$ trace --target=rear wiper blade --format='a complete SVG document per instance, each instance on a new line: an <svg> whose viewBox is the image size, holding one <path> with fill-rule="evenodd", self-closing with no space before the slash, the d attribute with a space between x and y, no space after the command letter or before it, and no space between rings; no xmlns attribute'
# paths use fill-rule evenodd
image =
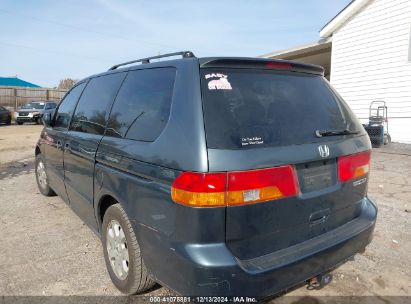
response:
<svg viewBox="0 0 411 304"><path fill-rule="evenodd" d="M356 131L351 131L347 129L343 130L317 130L315 131L315 135L318 137L330 136L347 135L357 134L360 132Z"/></svg>

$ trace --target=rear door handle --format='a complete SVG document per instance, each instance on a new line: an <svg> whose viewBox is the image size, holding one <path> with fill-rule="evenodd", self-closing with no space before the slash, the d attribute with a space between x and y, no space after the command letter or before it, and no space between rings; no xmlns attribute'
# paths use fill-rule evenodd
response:
<svg viewBox="0 0 411 304"><path fill-rule="evenodd" d="M311 214L309 220L311 225L315 225L326 221L331 212L329 208L322 210L314 212Z"/></svg>
<svg viewBox="0 0 411 304"><path fill-rule="evenodd" d="M321 223L326 221L324 220L326 220L328 216L324 215L323 216L313 219L310 220L310 224L313 225L314 225Z"/></svg>

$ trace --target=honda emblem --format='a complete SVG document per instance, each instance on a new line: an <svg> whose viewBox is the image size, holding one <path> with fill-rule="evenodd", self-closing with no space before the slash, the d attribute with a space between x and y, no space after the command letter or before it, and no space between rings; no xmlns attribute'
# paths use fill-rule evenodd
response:
<svg viewBox="0 0 411 304"><path fill-rule="evenodd" d="M326 145L320 145L319 147L318 145L318 150L321 157L325 158L329 156L330 154L329 147Z"/></svg>

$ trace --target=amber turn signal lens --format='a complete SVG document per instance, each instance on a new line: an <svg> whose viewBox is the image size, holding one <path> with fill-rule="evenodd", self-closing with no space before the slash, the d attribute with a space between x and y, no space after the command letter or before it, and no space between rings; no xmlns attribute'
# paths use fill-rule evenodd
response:
<svg viewBox="0 0 411 304"><path fill-rule="evenodd" d="M239 205L255 203L279 199L284 197L284 195L277 187L273 186L271 187L267 187L259 189L248 190L238 191L229 191L227 197L227 201L228 205Z"/></svg>
<svg viewBox="0 0 411 304"><path fill-rule="evenodd" d="M213 192L209 193L199 192L193 192L181 190L182 189L172 188L172 197L173 201L186 205L196 207L212 207L225 206L225 192Z"/></svg>

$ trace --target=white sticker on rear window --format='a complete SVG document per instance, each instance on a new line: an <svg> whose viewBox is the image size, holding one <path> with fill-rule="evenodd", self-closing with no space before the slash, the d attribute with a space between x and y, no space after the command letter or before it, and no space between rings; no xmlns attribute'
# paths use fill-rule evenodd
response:
<svg viewBox="0 0 411 304"><path fill-rule="evenodd" d="M211 90L232 90L232 89L231 85L227 79L228 77L227 75L219 73L210 73L212 74L207 74L205 75L205 79L216 78L218 79L213 79L208 82L208 89Z"/></svg>
<svg viewBox="0 0 411 304"><path fill-rule="evenodd" d="M255 145L263 144L264 142L264 140L260 137L243 137L241 140L241 144L242 146Z"/></svg>

